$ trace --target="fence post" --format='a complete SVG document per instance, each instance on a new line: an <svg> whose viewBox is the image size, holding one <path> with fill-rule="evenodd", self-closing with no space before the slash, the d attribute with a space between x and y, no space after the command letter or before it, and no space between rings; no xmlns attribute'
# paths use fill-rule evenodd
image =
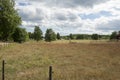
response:
<svg viewBox="0 0 120 80"><path fill-rule="evenodd" d="M50 66L49 69L49 80L52 80L52 66Z"/></svg>
<svg viewBox="0 0 120 80"><path fill-rule="evenodd" d="M4 70L5 71L4 69L6 68L4 68L5 66L5 61L3 59L2 64L2 80L5 80Z"/></svg>

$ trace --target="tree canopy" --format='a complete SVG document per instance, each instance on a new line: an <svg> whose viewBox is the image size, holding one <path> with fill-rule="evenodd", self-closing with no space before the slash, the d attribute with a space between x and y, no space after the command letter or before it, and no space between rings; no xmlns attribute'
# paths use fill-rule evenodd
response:
<svg viewBox="0 0 120 80"><path fill-rule="evenodd" d="M14 32L12 36L14 41L14 42L18 42L21 43L26 41L28 37L28 35L25 29L17 27Z"/></svg>
<svg viewBox="0 0 120 80"><path fill-rule="evenodd" d="M16 9L15 11L14 5L15 7L15 3L14 0L0 0L0 38L4 41L8 41L8 40L14 32L14 31L16 28L17 27L21 24L21 18L18 14Z"/></svg>
<svg viewBox="0 0 120 80"><path fill-rule="evenodd" d="M70 34L69 37L69 39L74 39L74 38L73 34Z"/></svg>
<svg viewBox="0 0 120 80"><path fill-rule="evenodd" d="M33 32L34 38L36 41L42 40L42 30L38 27L40 26L35 26L34 33Z"/></svg>
<svg viewBox="0 0 120 80"><path fill-rule="evenodd" d="M60 34L58 32L57 34L57 39L60 40L61 38Z"/></svg>
<svg viewBox="0 0 120 80"><path fill-rule="evenodd" d="M110 40L115 39L116 39L117 33L115 30L113 33L112 31L112 34L110 36Z"/></svg>
<svg viewBox="0 0 120 80"><path fill-rule="evenodd" d="M45 35L45 41L46 41L50 42L56 40L56 36L55 32L51 29L47 29Z"/></svg>
<svg viewBox="0 0 120 80"><path fill-rule="evenodd" d="M99 35L97 34L92 34L91 38L94 40L98 40L99 39Z"/></svg>

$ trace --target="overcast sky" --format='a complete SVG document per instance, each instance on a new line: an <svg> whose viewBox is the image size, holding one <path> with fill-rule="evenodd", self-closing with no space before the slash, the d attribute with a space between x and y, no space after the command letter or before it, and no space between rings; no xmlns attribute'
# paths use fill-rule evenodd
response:
<svg viewBox="0 0 120 80"><path fill-rule="evenodd" d="M109 34L113 31L115 31L120 30L120 0L16 0L16 5L15 7L17 8L19 13L22 18L22 23L21 27L26 28L27 31L29 31L33 32L34 28L35 25L39 25L41 29L45 32L47 28L52 28L55 32L59 32L60 34L65 35L72 33L75 34L79 33L88 34L96 33L101 34Z"/></svg>

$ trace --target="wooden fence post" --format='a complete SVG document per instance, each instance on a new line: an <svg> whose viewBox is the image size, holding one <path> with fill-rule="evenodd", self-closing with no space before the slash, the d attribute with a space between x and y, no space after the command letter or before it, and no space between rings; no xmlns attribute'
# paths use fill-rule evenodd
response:
<svg viewBox="0 0 120 80"><path fill-rule="evenodd" d="M4 74L5 69L4 71L5 67L4 69L5 65L5 61L3 59L2 64L2 80L5 80L5 74L4 76L5 72Z"/></svg>
<svg viewBox="0 0 120 80"><path fill-rule="evenodd" d="M52 72L53 74L52 70L52 66L50 66L49 69L49 80L52 80Z"/></svg>

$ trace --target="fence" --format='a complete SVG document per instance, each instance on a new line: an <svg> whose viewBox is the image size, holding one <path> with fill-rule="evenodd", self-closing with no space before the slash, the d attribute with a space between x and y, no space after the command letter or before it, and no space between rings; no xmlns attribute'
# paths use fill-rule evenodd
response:
<svg viewBox="0 0 120 80"><path fill-rule="evenodd" d="M2 79L0 80L5 80L5 64L6 64L4 60L2 62ZM52 75L53 73L52 66L49 66L49 79L47 80L52 80Z"/></svg>
<svg viewBox="0 0 120 80"><path fill-rule="evenodd" d="M0 48L3 47L7 47L12 43L1 43L0 41Z"/></svg>

